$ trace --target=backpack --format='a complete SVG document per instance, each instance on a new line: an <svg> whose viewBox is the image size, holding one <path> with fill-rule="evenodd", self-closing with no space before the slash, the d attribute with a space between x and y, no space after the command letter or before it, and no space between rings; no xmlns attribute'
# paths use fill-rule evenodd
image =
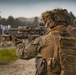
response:
<svg viewBox="0 0 76 75"><path fill-rule="evenodd" d="M55 40L55 44L57 48L55 49L53 59L54 57L55 61L54 60L52 66L53 72L59 71L61 68L61 71L64 73L62 74L61 72L61 75L76 75L76 38L75 38L71 36L66 36L68 35L64 36L66 35L60 35L59 33L59 35L56 33L54 33L54 36L53 36ZM61 65L60 67L58 66Z"/></svg>
<svg viewBox="0 0 76 75"><path fill-rule="evenodd" d="M76 38L70 37L62 37L60 40L60 46L59 53L61 65L64 72L64 75L76 75Z"/></svg>

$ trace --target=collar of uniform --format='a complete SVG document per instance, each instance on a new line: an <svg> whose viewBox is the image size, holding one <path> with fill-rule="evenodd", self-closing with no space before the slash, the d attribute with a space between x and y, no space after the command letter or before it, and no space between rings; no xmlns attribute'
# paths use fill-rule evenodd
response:
<svg viewBox="0 0 76 75"><path fill-rule="evenodd" d="M66 29L63 25L59 25L55 27L47 32L46 34L49 34L51 32L61 32L66 31Z"/></svg>

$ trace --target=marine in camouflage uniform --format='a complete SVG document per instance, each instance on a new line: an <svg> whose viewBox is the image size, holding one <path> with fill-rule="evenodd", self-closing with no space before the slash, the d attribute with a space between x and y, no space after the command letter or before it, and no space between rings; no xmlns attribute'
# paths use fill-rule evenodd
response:
<svg viewBox="0 0 76 75"><path fill-rule="evenodd" d="M46 35L39 37L33 41L27 46L25 48L25 44L21 42L17 43L17 47L15 48L17 48L16 52L18 57L23 59L27 59L25 60L30 59L37 56L38 57L42 57L44 60L45 58L48 63L47 64L47 74L45 75L60 75L61 69L60 63L58 64L58 68L54 70L51 65L54 60L55 56L58 56L58 50L56 49L58 49L56 45L56 43L58 43L59 38L57 38L59 36L58 33L62 35L66 35L64 34L66 33L62 34L62 33L66 31L66 28L61 25L60 27L60 25L56 27L48 32ZM55 40L56 37L56 41Z"/></svg>
<svg viewBox="0 0 76 75"><path fill-rule="evenodd" d="M45 25L47 29L47 33L43 36L41 36L32 41L28 46L25 46L25 43L21 42L23 41L15 40L16 41L15 44L17 49L16 52L18 57L24 59L28 60L29 59L36 57L36 69L37 67L36 75L64 75L63 72L63 68L60 61L59 50L59 42L60 38L58 37L64 37L64 36L68 37L70 36L67 31L66 29L66 25L65 24L67 23L63 22L64 23L60 25L56 25L55 23L52 22L54 21L50 22L49 19L46 23L46 25Z"/></svg>

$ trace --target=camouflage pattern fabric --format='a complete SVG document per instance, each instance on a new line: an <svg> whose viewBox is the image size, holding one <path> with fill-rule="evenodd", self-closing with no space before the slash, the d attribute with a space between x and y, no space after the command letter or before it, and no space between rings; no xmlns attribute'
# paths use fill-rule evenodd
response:
<svg viewBox="0 0 76 75"><path fill-rule="evenodd" d="M58 29L58 32L62 31L61 32L63 32L64 31L64 27L63 26L59 26L54 29L54 31L53 30L49 32L46 35L39 37L34 40L29 45L25 47L25 44L24 43L19 43L19 44L17 44L17 47L16 47L17 49L16 50L17 55L19 58L22 58L22 59L27 59L27 60L32 58L38 55L38 54L41 53L41 55L44 59L53 58L53 55L54 55L54 50L53 49L54 49L54 47L56 47L56 46L54 46L55 44L53 43L54 41L53 35L55 35L54 37L57 37L57 35L55 33L57 32ZM55 68L52 70L52 72L50 72L50 74L47 73L47 75L53 74L53 75L60 75L58 73L54 73L59 70L58 68ZM55 55L59 55L57 53ZM49 71L49 69L47 69ZM54 65L53 66L54 67ZM60 31L59 30L60 30ZM56 50L56 49L55 49ZM56 52L56 51L55 51ZM58 61L59 62L59 61Z"/></svg>
<svg viewBox="0 0 76 75"><path fill-rule="evenodd" d="M60 56L62 65L62 69L64 70L64 75L76 75L76 38L71 37L73 38L69 37L71 38L67 37L69 38L64 37L66 38L61 38L60 43L60 50L61 48L60 52Z"/></svg>
<svg viewBox="0 0 76 75"><path fill-rule="evenodd" d="M33 41L27 46L25 48L25 43L19 43L15 45L17 45L16 50L17 55L19 58L30 59L36 56L40 48L44 45L45 45L46 41L42 41L41 37L38 38Z"/></svg>
<svg viewBox="0 0 76 75"><path fill-rule="evenodd" d="M19 57L25 59L30 59L38 55L39 54L41 54L42 58L46 59L46 60L50 58L52 60L47 61L47 74L45 75L60 75L60 71L61 73L61 75L76 75L76 62L75 64L76 56L75 51L76 49L71 49L73 48L68 47L68 50L67 47L65 49L65 46L68 46L70 45L64 43L63 45L62 41L60 45L60 40L58 40L62 38L60 37L64 37L68 38L69 37L70 39L71 35L68 32L65 27L71 24L72 24L72 17L71 19L70 15L66 9L53 9L55 10L48 11L43 13L42 16L43 21L44 21L47 28L49 27L52 29L50 30L45 34L47 35L41 36L39 37L34 40L27 46L24 45L26 44L21 42L17 44L17 48L16 52L18 56ZM69 43L73 46L76 46L76 44L74 44L74 41L72 42L73 44ZM55 60L57 59L57 61L55 64ZM56 40L53 39L56 38ZM56 66L57 63L57 68ZM73 66L73 71L72 69ZM58 57L58 59L56 58ZM72 61L73 59L73 63ZM61 66L61 70L60 68Z"/></svg>
<svg viewBox="0 0 76 75"><path fill-rule="evenodd" d="M59 25L66 25L64 26L72 25L75 18L75 16L72 16L71 13L70 13L65 9L55 9L53 10L47 11L43 13L42 14L42 19L45 23L49 23L47 22L52 23L50 24L56 26Z"/></svg>

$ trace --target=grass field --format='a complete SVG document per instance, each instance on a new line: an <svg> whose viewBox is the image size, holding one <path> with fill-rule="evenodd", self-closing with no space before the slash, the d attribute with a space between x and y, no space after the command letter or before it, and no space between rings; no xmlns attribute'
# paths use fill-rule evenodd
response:
<svg viewBox="0 0 76 75"><path fill-rule="evenodd" d="M9 63L18 59L16 55L15 49L11 48L7 49L4 49L0 50L0 65L8 64Z"/></svg>

